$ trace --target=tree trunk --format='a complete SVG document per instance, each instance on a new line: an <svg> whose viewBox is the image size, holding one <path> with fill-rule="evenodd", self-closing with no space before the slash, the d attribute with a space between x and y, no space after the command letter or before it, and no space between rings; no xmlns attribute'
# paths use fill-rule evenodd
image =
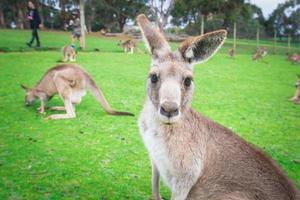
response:
<svg viewBox="0 0 300 200"><path fill-rule="evenodd" d="M18 9L18 26L20 29L24 29L24 14L22 8L23 8L22 3L18 3L17 7Z"/></svg>
<svg viewBox="0 0 300 200"><path fill-rule="evenodd" d="M22 8L24 19L23 21L24 25L25 30L26 29L30 29L30 23L27 22L27 11L25 7L27 6L25 5L23 9Z"/></svg>
<svg viewBox="0 0 300 200"><path fill-rule="evenodd" d="M12 5L12 18L14 19L12 19L17 25L17 21L16 10L17 10L16 5Z"/></svg>
<svg viewBox="0 0 300 200"><path fill-rule="evenodd" d="M80 17L81 33L82 37L81 38L81 46L82 50L85 50L85 46L86 48L85 43L85 22L84 7L84 0L80 0Z"/></svg>
<svg viewBox="0 0 300 200"><path fill-rule="evenodd" d="M0 26L1 28L5 28L6 27L4 15L2 8L0 8Z"/></svg>
<svg viewBox="0 0 300 200"><path fill-rule="evenodd" d="M200 34L203 35L204 33L204 22L205 24L204 20L204 16L202 13L201 18L201 30Z"/></svg>
<svg viewBox="0 0 300 200"><path fill-rule="evenodd" d="M91 4L90 6L91 10L88 18L89 19L88 22L88 32L92 32L92 22L94 21L95 15L95 10L92 6Z"/></svg>
<svg viewBox="0 0 300 200"><path fill-rule="evenodd" d="M120 30L120 32L123 32L124 26L126 22L126 17L124 17L121 13L118 19L118 22Z"/></svg>
<svg viewBox="0 0 300 200"><path fill-rule="evenodd" d="M91 21L92 21L90 17L88 17L87 26L87 30L90 34L92 31L92 26Z"/></svg>
<svg viewBox="0 0 300 200"><path fill-rule="evenodd" d="M235 53L236 55L236 22L234 22L233 36L233 50Z"/></svg>
<svg viewBox="0 0 300 200"><path fill-rule="evenodd" d="M42 9L43 4L38 1L37 2L37 8L39 12L41 21L41 24L44 25L44 18L43 7Z"/></svg>
<svg viewBox="0 0 300 200"><path fill-rule="evenodd" d="M61 10L60 17L63 24L63 27L64 31L67 31L66 22L66 13L65 8L66 4L66 0L60 0L59 5L60 3Z"/></svg>

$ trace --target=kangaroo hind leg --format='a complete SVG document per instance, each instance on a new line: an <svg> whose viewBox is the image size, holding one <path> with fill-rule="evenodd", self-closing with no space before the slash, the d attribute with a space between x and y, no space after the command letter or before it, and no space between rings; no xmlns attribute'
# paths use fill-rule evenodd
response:
<svg viewBox="0 0 300 200"><path fill-rule="evenodd" d="M66 112L66 114L54 114L49 116L48 118L51 119L65 119L74 118L76 117L75 108L72 104L71 100L72 90L67 81L63 78L58 76L57 74L54 81L57 88L60 96L63 100L64 101L64 105Z"/></svg>

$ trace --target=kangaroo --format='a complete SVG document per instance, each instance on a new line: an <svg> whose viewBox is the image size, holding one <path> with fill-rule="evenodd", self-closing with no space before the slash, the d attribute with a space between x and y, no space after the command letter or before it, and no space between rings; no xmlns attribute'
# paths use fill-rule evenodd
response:
<svg viewBox="0 0 300 200"><path fill-rule="evenodd" d="M44 113L47 101L51 99L55 94L59 94L62 99L64 103L64 107L54 106L56 107L50 107L50 110L65 110L67 114L54 114L47 117L50 119L61 119L76 118L75 105L80 103L82 97L86 94L86 90L88 90L92 93L103 108L108 114L115 115L127 115L134 116L131 113L125 112L114 111L110 106L103 95L102 91L98 88L95 82L90 75L85 72L79 65L75 64L62 64L56 66L52 68L47 71L39 82L32 88L30 88L24 85L21 85L22 88L26 90L25 105L28 106L32 105L36 99L40 99L41 105L38 109L39 113Z"/></svg>
<svg viewBox="0 0 300 200"><path fill-rule="evenodd" d="M299 63L300 65L300 55L296 53L294 53L288 57L288 61L289 60L294 64Z"/></svg>
<svg viewBox="0 0 300 200"><path fill-rule="evenodd" d="M262 47L258 49L256 49L258 50L254 53L252 57L253 61L257 61L260 60L267 55L268 52L267 49L268 48Z"/></svg>
<svg viewBox="0 0 300 200"><path fill-rule="evenodd" d="M293 200L300 200L299 193L295 186L275 163L261 151L251 145L230 130L208 119L191 108L191 103L194 89L193 72L193 64L202 63L212 57L223 44L226 38L227 33L224 29L184 40L176 51L172 52L170 47L164 36L149 21L144 14L137 16L137 21L148 49L152 55L152 61L146 87L147 93L145 103L138 122L141 137L152 161L152 195L154 200L160 200L159 187L159 178L161 177L171 191L173 200Z"/></svg>
<svg viewBox="0 0 300 200"><path fill-rule="evenodd" d="M76 62L76 53L75 49L69 46L70 45L65 45L62 49L63 58L63 62L68 62L68 61L72 62Z"/></svg>
<svg viewBox="0 0 300 200"><path fill-rule="evenodd" d="M235 56L235 50L232 48L228 51L229 57L234 58Z"/></svg>
<svg viewBox="0 0 300 200"><path fill-rule="evenodd" d="M300 104L300 75L297 75L298 79L295 86L296 86L296 90L295 95L289 100L295 103Z"/></svg>
<svg viewBox="0 0 300 200"><path fill-rule="evenodd" d="M125 53L129 53L133 54L134 50L137 46L137 41L129 39L129 40L122 41L120 40L118 44L120 46L123 48Z"/></svg>

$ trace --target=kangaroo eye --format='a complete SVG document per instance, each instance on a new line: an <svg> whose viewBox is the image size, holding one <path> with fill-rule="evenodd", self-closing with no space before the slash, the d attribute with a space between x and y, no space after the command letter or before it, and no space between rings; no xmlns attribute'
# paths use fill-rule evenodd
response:
<svg viewBox="0 0 300 200"><path fill-rule="evenodd" d="M151 82L154 84L158 82L158 76L156 74L152 74L151 77Z"/></svg>
<svg viewBox="0 0 300 200"><path fill-rule="evenodd" d="M186 87L190 87L192 80L190 77L187 77L186 79L185 77L184 84Z"/></svg>

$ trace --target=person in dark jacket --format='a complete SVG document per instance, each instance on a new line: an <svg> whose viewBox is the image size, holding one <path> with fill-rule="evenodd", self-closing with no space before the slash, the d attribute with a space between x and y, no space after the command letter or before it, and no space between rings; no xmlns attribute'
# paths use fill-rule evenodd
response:
<svg viewBox="0 0 300 200"><path fill-rule="evenodd" d="M35 39L36 41L36 46L39 47L40 47L40 42L38 32L38 30L41 25L41 21L38 10L35 7L35 6L32 1L28 1L28 12L27 19L29 20L31 29L32 29L32 38L29 43L28 41L26 44L30 47L31 47L34 41Z"/></svg>

